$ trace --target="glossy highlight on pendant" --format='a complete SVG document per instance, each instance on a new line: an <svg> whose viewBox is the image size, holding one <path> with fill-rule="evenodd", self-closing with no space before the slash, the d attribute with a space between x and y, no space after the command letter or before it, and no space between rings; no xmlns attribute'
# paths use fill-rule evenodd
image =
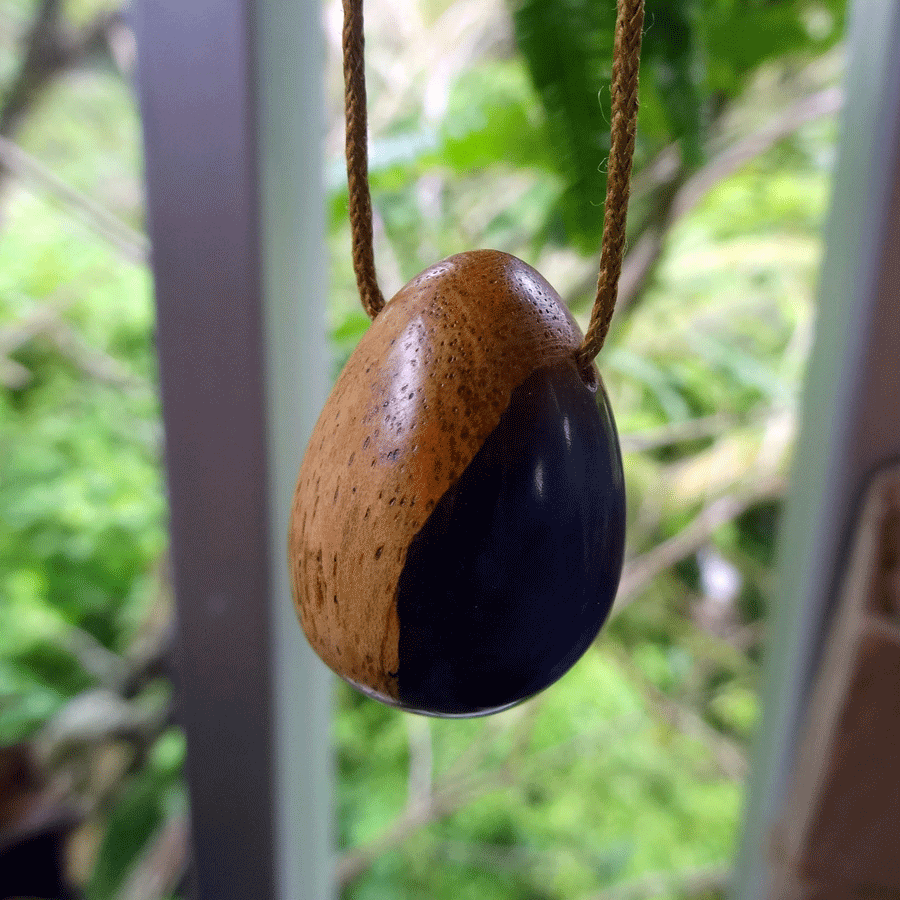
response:
<svg viewBox="0 0 900 900"><path fill-rule="evenodd" d="M555 292L539 274L518 259L496 251L474 251L437 263L408 284L384 307L346 365L314 430L300 473L293 507L289 545L295 603L310 644L334 671L371 696L415 712L446 716L482 715L508 707L540 691L567 671L591 644L611 608L622 565L625 506L621 460L613 419L602 385L581 376L572 359L582 335Z"/></svg>

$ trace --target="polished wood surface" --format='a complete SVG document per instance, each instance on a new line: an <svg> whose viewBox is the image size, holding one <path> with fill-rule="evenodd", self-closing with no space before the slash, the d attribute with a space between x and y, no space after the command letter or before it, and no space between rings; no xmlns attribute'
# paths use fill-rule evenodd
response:
<svg viewBox="0 0 900 900"><path fill-rule="evenodd" d="M398 637L397 586L410 543L440 499L461 475L500 420L514 390L537 368L572 355L581 340L580 331L553 288L536 272L515 257L485 249L457 255L432 266L407 284L381 311L344 368L314 430L299 475L292 513L289 546L294 598L303 627L313 648L334 671L370 694L392 703L397 701Z"/></svg>

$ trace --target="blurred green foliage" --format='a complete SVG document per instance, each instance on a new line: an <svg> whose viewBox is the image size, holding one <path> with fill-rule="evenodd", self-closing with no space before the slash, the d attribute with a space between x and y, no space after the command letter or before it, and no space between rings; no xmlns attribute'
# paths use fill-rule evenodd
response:
<svg viewBox="0 0 900 900"><path fill-rule="evenodd" d="M698 167L704 160L705 146L722 108L744 91L765 63L798 64L831 48L843 35L844 1L810 3L805 0L773 3L745 0L706 3L699 0L651 0L646 4L641 73L641 100L635 165L639 169L670 144L678 145L687 172ZM615 4L576 0L519 0L513 5L516 38L544 107L554 159L566 185L552 213L562 226L552 233L559 242L588 252L598 245L602 230L606 174L603 162L609 151L610 96L608 92L615 24Z"/></svg>
<svg viewBox="0 0 900 900"><path fill-rule="evenodd" d="M584 660L556 687L530 703L488 720L451 722L410 719L338 686L334 736L338 769L336 834L345 863L387 833L417 804L439 801L423 826L402 831L345 888L347 898L576 898L627 885L636 897L647 873L672 873L674 881L644 895L679 897L690 874L727 863L734 848L742 795L741 766L758 713L756 683L779 503L777 494L755 497L679 562L644 582ZM149 273L88 229L75 209L42 186L9 178L0 191L0 457L0 744L38 738L61 709L107 683L88 658L124 658L170 613L166 573L166 511ZM629 555L639 562L692 523L707 504L784 472L812 320L812 298L835 134L833 118L809 124L713 187L687 217L666 220L663 251L631 309L621 317L601 360L603 374L625 439L629 502ZM602 218L614 2L518 0L507 10L440 1L424 5L418 32L405 35L444 54L425 67L450 75L438 115L423 110L420 96L401 104L377 40L369 40L374 123L382 101L397 106L372 135L372 184L380 219L377 251L383 282L395 288L441 256L483 245L519 254L551 278L583 323L591 297ZM683 183L731 143L764 127L771 112L839 78L843 4L837 0L654 0L648 3L636 183L668 147L676 150L673 170L634 199L631 241L636 244L666 201L666 188ZM139 230L143 219L139 127L131 84L105 59L59 77L30 112L14 140L53 172ZM133 757L123 757L119 779L94 818L84 884L88 900L114 898L162 823L184 810L183 737L165 726ZM352 287L342 161L336 151L327 160L332 339L337 364L348 355L368 324ZM21 59L21 42L37 4L31 0L0 0L0 98ZM725 624L709 618L700 549L714 549L738 579ZM484 32L461 61L441 45L441 31L458 9ZM84 0L65 4L67 27L84 27L105 5ZM131 702L166 703L167 687L156 682ZM339 135L340 108L333 102L329 126ZM391 11L371 2L370 23ZM498 42L492 12L509 26Z"/></svg>

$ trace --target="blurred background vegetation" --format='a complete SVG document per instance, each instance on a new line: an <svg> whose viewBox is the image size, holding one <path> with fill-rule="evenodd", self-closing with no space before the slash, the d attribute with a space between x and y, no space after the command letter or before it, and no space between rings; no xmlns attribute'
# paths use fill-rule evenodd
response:
<svg viewBox="0 0 900 900"><path fill-rule="evenodd" d="M814 322L814 297L841 97L844 3L839 0L648 0L629 244L615 326L600 361L622 436L629 493L628 556L615 617L590 652L561 683L516 709L486 720L438 722L392 712L336 684L338 876L346 898L493 898L497 900L722 896L740 822L748 748L758 713L757 688L777 523L793 439L797 399ZM152 900L180 895L187 865L187 800L181 772L184 750L171 683L172 602L167 557L165 482L134 76L135 40L126 12L104 0L0 0L0 854L10 856L26 837L45 841L47 878L61 877L88 900ZM546 275L585 324L597 271L608 132L614 0L368 0L367 37L377 258L386 296L439 257L489 246L520 256ZM322 8L327 47L326 171L331 292L327 303L337 370L367 326L352 280L341 146L340 3L328 0Z"/></svg>

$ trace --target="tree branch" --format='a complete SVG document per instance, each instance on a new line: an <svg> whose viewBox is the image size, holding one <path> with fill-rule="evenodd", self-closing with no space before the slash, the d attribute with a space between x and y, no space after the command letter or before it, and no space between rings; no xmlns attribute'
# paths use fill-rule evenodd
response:
<svg viewBox="0 0 900 900"><path fill-rule="evenodd" d="M0 362L14 362L6 357L31 341L41 337L50 342L56 351L85 375L108 386L135 393L153 393L155 389L149 381L129 371L116 359L98 348L89 346L75 329L60 316L60 305L44 304L25 320L13 327L0 330ZM7 388L22 387L31 376L25 369L25 376L12 383L0 380ZM0 377L6 376L0 368Z"/></svg>
<svg viewBox="0 0 900 900"><path fill-rule="evenodd" d="M419 829L448 816L487 793L520 783L533 771L543 772L558 759L566 761L581 753L596 749L597 743L605 739L618 740L622 735L645 725L646 717L628 717L605 723L597 729L576 734L572 738L522 759L525 739L531 733L537 708L531 700L523 716L516 724L521 740L515 741L513 750L502 763L486 772L478 772L479 761L467 754L463 755L465 766L454 765L452 772L444 776L425 805L415 808L407 808L382 834L365 845L347 851L339 861L337 868L337 881L342 888L363 875L380 856L398 847ZM488 746L482 748L482 758L488 753Z"/></svg>
<svg viewBox="0 0 900 900"><path fill-rule="evenodd" d="M140 860L132 872L127 882L118 895L118 900L163 900L174 893L186 874L190 859L190 831L187 819L182 815L175 815L165 822L148 844Z"/></svg>
<svg viewBox="0 0 900 900"><path fill-rule="evenodd" d="M107 648L88 632L74 625L69 625L59 640L59 645L74 656L85 671L102 686L115 691L125 683L129 672L128 663L123 657Z"/></svg>
<svg viewBox="0 0 900 900"><path fill-rule="evenodd" d="M652 683L640 670L633 660L623 650L616 648L606 648L644 694L649 704L658 717L683 734L704 744L714 758L716 765L723 775L736 781L743 781L748 774L749 766L745 751L740 745L707 723L697 711L670 697Z"/></svg>
<svg viewBox="0 0 900 900"><path fill-rule="evenodd" d="M408 735L409 753L408 791L407 808L412 809L426 805L431 797L433 784L433 745L430 719L424 717L406 716L406 722Z"/></svg>
<svg viewBox="0 0 900 900"><path fill-rule="evenodd" d="M26 37L26 47L21 64L8 89L5 93L5 100L0 113L0 135L9 135L16 130L27 109L31 107L42 88L61 67L63 54L59 33L59 21L62 5L61 0L42 0Z"/></svg>
<svg viewBox="0 0 900 900"><path fill-rule="evenodd" d="M737 426L739 422L734 416L722 413L669 423L659 427L620 435L620 442L623 453L639 453L706 438L714 438Z"/></svg>
<svg viewBox="0 0 900 900"><path fill-rule="evenodd" d="M111 244L129 260L136 263L145 264L149 258L149 242L145 235L141 234L93 199L73 188L10 140L0 135L0 171L34 183L62 204L65 210Z"/></svg>
<svg viewBox="0 0 900 900"><path fill-rule="evenodd" d="M843 90L838 87L832 87L800 99L771 120L761 129L737 141L715 156L681 186L673 196L660 227L645 232L636 244L623 265L617 309L621 314L634 304L662 251L666 235L672 226L694 209L706 194L722 181L808 123L839 111L843 103Z"/></svg>
<svg viewBox="0 0 900 900"><path fill-rule="evenodd" d="M86 376L105 385L129 392L154 393L152 385L144 379L128 371L118 360L97 348L89 346L73 327L63 320L57 320L45 333L57 351Z"/></svg>
<svg viewBox="0 0 900 900"><path fill-rule="evenodd" d="M783 494L786 482L783 475L771 474L757 479L754 483L740 492L716 499L703 508L693 521L680 532L642 555L627 562L624 568L613 612L619 612L635 599L657 576L698 551L720 527L734 520L756 504Z"/></svg>
<svg viewBox="0 0 900 900"><path fill-rule="evenodd" d="M593 895L585 900L643 900L661 895L676 894L681 898L705 897L712 893L721 893L728 889L731 870L729 865L721 863L672 873L651 873Z"/></svg>
<svg viewBox="0 0 900 900"><path fill-rule="evenodd" d="M0 111L0 136L8 137L15 133L24 118L53 80L62 72L77 65L90 55L107 49L106 32L123 17L120 12L102 13L80 32L74 35L67 33L61 22L62 0L42 0L26 38L26 48L21 64L5 94L5 100Z"/></svg>
<svg viewBox="0 0 900 900"><path fill-rule="evenodd" d="M496 774L490 781L453 789L444 789L433 792L428 803L408 807L383 834L361 847L348 852L340 860L337 867L337 881L340 887L345 887L364 874L381 855L400 845L411 835L424 826L449 816L489 790L495 789L512 778L506 771Z"/></svg>
<svg viewBox="0 0 900 900"><path fill-rule="evenodd" d="M683 180L676 148L666 148L651 164L649 171L636 176L636 195L664 189L666 195L625 257L619 283L616 315L621 316L635 304L662 253L667 235L673 226L697 206L706 194L722 181L808 123L839 111L843 104L843 91L836 86L802 98L774 117L759 130L738 140L717 154L690 178ZM578 295L588 292L588 284L573 292ZM674 185L676 190L667 192L666 185Z"/></svg>
<svg viewBox="0 0 900 900"><path fill-rule="evenodd" d="M805 125L822 117L836 113L841 109L844 101L843 90L839 87L831 87L799 100L768 122L763 128L743 138L721 152L689 179L678 193L672 211L673 220L678 220L692 210L709 190L751 161L766 152L779 141L793 134Z"/></svg>
<svg viewBox="0 0 900 900"><path fill-rule="evenodd" d="M142 704L127 700L103 687L82 692L67 702L42 729L39 740L42 756L52 764L72 752L80 752L84 747L115 739L122 739L142 748L149 746L171 722L171 704L167 701Z"/></svg>

